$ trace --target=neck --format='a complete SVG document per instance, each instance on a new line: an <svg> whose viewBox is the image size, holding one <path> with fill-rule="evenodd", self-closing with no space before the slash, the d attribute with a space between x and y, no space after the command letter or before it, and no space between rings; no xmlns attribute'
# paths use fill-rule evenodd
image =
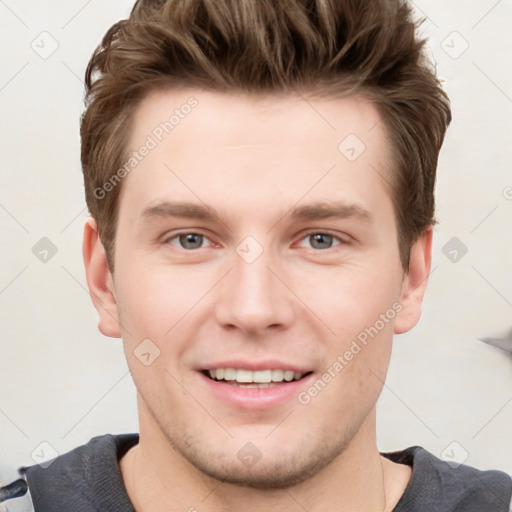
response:
<svg viewBox="0 0 512 512"><path fill-rule="evenodd" d="M282 489L266 489L246 487L222 482L206 475L175 451L156 424L146 415L141 415L139 444L127 452L120 462L120 470L129 496L137 512L149 511L156 512L173 510L210 512L222 510L234 510L241 509L248 512L266 512L273 509L282 512L296 512L300 511L317 512L332 509L334 503L338 512L373 511L391 512L403 493L411 475L411 469L407 466L396 464L380 456L376 446L375 421L375 410L373 410L345 450L330 464L304 482Z"/></svg>

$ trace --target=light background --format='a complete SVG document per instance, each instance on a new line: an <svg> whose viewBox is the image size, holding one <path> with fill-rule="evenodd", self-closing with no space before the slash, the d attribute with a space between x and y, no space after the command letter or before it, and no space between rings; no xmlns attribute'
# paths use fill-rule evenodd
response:
<svg viewBox="0 0 512 512"><path fill-rule="evenodd" d="M81 253L82 228L86 213L79 157L79 118L82 108L84 71L90 55L109 26L128 15L133 0L45 0L0 0L1 63L0 70L0 155L2 168L0 177L0 483L13 478L18 465L33 464L37 453L65 452L99 434L137 431L135 394L119 341L103 337L96 328L97 318L87 291ZM429 36L431 51L452 101L454 117L440 159L437 195L439 225L435 233L433 269L420 324L409 334L396 337L388 379L379 402L379 447L383 452L420 444L440 457L467 458L466 463L483 469L496 468L512 473L512 355L478 341L478 337L504 334L512 325L512 139L511 0L446 1L417 0L417 12L427 18L422 30ZM44 264L31 250L42 237L48 237L59 251ZM467 254L458 253L456 263L449 241L455 236L467 249Z"/></svg>

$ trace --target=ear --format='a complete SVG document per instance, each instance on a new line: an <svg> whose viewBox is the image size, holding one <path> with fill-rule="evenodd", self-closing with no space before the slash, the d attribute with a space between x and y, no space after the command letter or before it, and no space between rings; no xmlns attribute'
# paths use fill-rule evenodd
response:
<svg viewBox="0 0 512 512"><path fill-rule="evenodd" d="M405 333L414 327L419 321L421 314L421 307L427 284L431 266L432 244L432 240L433 232L432 228L427 228L412 246L410 253L409 272L404 275L400 302L402 306L402 310L397 314L394 330L395 334Z"/></svg>
<svg viewBox="0 0 512 512"><path fill-rule="evenodd" d="M91 298L99 316L98 328L104 335L115 338L121 337L118 315L117 303L115 297L114 281L109 269L105 252L98 234L96 219L89 217L85 223L82 250L85 267L87 282Z"/></svg>

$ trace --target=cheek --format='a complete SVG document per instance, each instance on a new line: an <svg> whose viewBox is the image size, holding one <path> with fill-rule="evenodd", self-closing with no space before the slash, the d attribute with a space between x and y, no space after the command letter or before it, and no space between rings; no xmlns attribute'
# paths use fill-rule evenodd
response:
<svg viewBox="0 0 512 512"><path fill-rule="evenodd" d="M394 319L399 308L398 301L400 297L399 277L388 270L383 273L370 266L358 267L354 266L342 268L323 276L323 279L314 279L302 280L304 285L297 294L304 298L304 303L309 306L340 340L355 339L358 335L375 326L386 336L392 336ZM301 283L299 275L295 282ZM384 317L385 324L380 320ZM326 283L322 287L319 283Z"/></svg>
<svg viewBox="0 0 512 512"><path fill-rule="evenodd" d="M190 346L190 338L196 331L201 322L198 318L207 301L202 301L212 286L212 276L207 277L206 273L187 272L182 268L165 266L139 267L130 269L124 269L123 282L119 289L118 311L121 324L124 349L127 362L136 383L144 388L159 384L166 386L173 383L168 371L182 382L180 363Z"/></svg>
<svg viewBox="0 0 512 512"><path fill-rule="evenodd" d="M380 324L360 330L359 336L353 336L349 335L334 346L327 357L325 366L312 387L306 390L306 394L311 397L311 401L319 414L326 414L342 418L353 417L365 417L375 404L382 390L391 354L392 341L391 321L379 330Z"/></svg>
<svg viewBox="0 0 512 512"><path fill-rule="evenodd" d="M201 279L193 273L185 272L181 268L155 267L148 269L135 266L125 272L119 295L122 299L119 310L126 327L130 332L135 331L147 337L161 338L177 324L208 290L208 283Z"/></svg>
<svg viewBox="0 0 512 512"><path fill-rule="evenodd" d="M399 278L391 272L384 273L366 266L366 268L353 268L338 272L324 289L316 289L315 295L310 293L311 304L315 303L318 315L335 334L326 338L326 354L324 372L325 379L320 375L321 380L330 380L334 383L328 385L329 390L325 397L324 404L333 403L342 408L365 408L373 406L382 388L391 355L394 323L400 309L399 298Z"/></svg>

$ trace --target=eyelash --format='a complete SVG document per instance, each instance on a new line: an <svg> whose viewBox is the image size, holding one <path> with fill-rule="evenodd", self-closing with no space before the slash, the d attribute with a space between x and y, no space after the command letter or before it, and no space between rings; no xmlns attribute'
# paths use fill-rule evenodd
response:
<svg viewBox="0 0 512 512"><path fill-rule="evenodd" d="M327 235L331 237L339 243L330 247L326 249L316 249L311 247L312 250L320 252L323 252L343 244L347 244L348 242L340 237L334 234L328 230L312 230L303 234L299 241L301 241L313 235L318 234ZM181 231L183 232L178 232L168 237L163 242L170 245L171 240L173 240L186 235L192 234L201 236L209 240L207 236L199 231ZM204 247L200 247L195 249L186 249L182 247L178 247L187 252L193 252L199 249L201 249Z"/></svg>

